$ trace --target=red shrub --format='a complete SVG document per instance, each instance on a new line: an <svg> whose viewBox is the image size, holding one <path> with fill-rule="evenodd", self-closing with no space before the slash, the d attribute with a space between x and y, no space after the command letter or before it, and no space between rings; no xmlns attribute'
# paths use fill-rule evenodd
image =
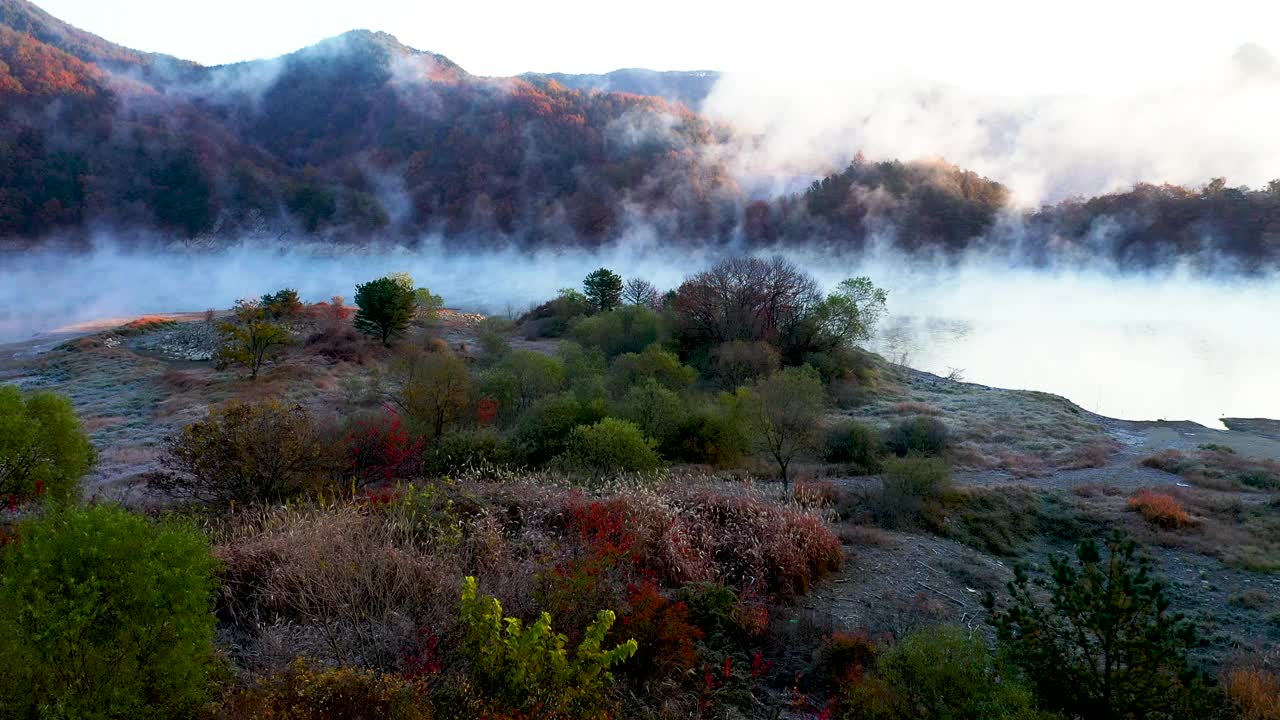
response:
<svg viewBox="0 0 1280 720"><path fill-rule="evenodd" d="M836 632L825 642L819 651L817 669L824 680L834 685L841 685L862 679L874 663L881 650L881 645L864 630L854 632Z"/></svg>
<svg viewBox="0 0 1280 720"><path fill-rule="evenodd" d="M496 399L489 397L484 397L479 400L476 407L476 422L479 427L487 427L492 425L496 418L499 410L499 404Z"/></svg>
<svg viewBox="0 0 1280 720"><path fill-rule="evenodd" d="M399 414L389 409L383 415L370 419L357 421L354 428L344 440L348 448L349 468L357 485L362 486L377 482L411 478L417 475L421 467L424 443L420 437L413 436L404 426Z"/></svg>
<svg viewBox="0 0 1280 720"><path fill-rule="evenodd" d="M655 583L647 582L637 586L632 586L628 612L623 615L618 626L619 638L636 638L640 649L624 668L627 672L643 678L688 677L696 667L698 659L696 642L703 638L703 632L690 622L688 609L684 602L672 602L662 595Z"/></svg>

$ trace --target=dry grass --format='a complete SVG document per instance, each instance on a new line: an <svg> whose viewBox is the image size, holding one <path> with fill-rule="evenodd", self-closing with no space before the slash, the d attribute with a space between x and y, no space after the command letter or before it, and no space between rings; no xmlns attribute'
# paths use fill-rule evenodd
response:
<svg viewBox="0 0 1280 720"><path fill-rule="evenodd" d="M846 545L861 546L887 547L895 544L892 536L884 530L875 526L865 525L844 524L839 529L839 536Z"/></svg>
<svg viewBox="0 0 1280 720"><path fill-rule="evenodd" d="M97 433L120 424L127 421L127 417L116 415L118 416L95 417L87 418L82 421L82 426L85 431L91 434Z"/></svg>
<svg viewBox="0 0 1280 720"><path fill-rule="evenodd" d="M1258 460L1240 456L1232 452L1212 447L1192 453L1188 453L1175 450L1167 450L1143 459L1142 464L1146 467L1157 469L1184 477L1192 484L1216 490L1280 490L1280 462L1267 459Z"/></svg>
<svg viewBox="0 0 1280 720"><path fill-rule="evenodd" d="M1242 720L1280 720L1280 674L1258 669L1237 669L1230 672L1224 681L1224 688L1228 697L1236 707Z"/></svg>
<svg viewBox="0 0 1280 720"><path fill-rule="evenodd" d="M235 629L240 662L267 671L292 654L308 654L320 660L390 668L425 628L437 635L450 629L462 576L477 575L485 591L500 598L509 615L526 618L549 606L571 628L603 607L621 608L627 602L629 583L643 577L670 589L693 583L720 583L753 597L783 596L804 591L819 577L844 561L839 541L821 516L773 493L716 481L608 488L593 492L544 484L535 477L506 476L501 483L469 481L380 491L357 503L318 499L296 505L248 512L212 522L208 529L227 570L219 613Z"/></svg>
<svg viewBox="0 0 1280 720"><path fill-rule="evenodd" d="M926 403L920 402L900 402L893 406L893 410L896 414L903 415L915 415L938 416L942 414L942 411Z"/></svg>
<svg viewBox="0 0 1280 720"><path fill-rule="evenodd" d="M1244 495L1235 490L1227 492L1198 487L1165 487L1149 489L1129 499L1112 488L1086 487L1075 490L1084 511L1104 524L1125 528L1141 541L1215 558L1229 566L1262 573L1280 573L1280 503L1259 500L1255 494ZM1186 514L1190 526L1183 522L1182 513ZM1154 504L1147 501L1154 496Z"/></svg>
<svg viewBox="0 0 1280 720"><path fill-rule="evenodd" d="M1172 529L1191 527L1194 523L1189 514L1179 501L1171 495L1143 489L1128 500L1128 506L1130 510L1138 512L1149 522L1163 528Z"/></svg>
<svg viewBox="0 0 1280 720"><path fill-rule="evenodd" d="M116 328L111 332L123 336L134 336L176 325L178 321L162 316L147 315L132 320Z"/></svg>
<svg viewBox="0 0 1280 720"><path fill-rule="evenodd" d="M1039 392L1003 390L949 382L905 370L898 384L886 383L885 388L854 414L853 418L884 427L908 411L913 414L945 417L951 433L950 461L959 469L1003 470L1019 477L1033 477L1061 469L1104 466L1115 445L1107 431L1079 407L1061 397Z"/></svg>
<svg viewBox="0 0 1280 720"><path fill-rule="evenodd" d="M840 499L839 493L834 484L829 481L806 479L800 479L793 484L792 497L799 506L807 508L831 508L836 506Z"/></svg>

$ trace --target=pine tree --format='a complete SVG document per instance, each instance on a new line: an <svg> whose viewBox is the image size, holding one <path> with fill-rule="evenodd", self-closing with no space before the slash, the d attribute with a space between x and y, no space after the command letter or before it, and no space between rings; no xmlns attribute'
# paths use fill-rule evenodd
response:
<svg viewBox="0 0 1280 720"><path fill-rule="evenodd" d="M377 338L385 345L389 345L392 338L403 333L412 321L416 305L416 300L412 285L407 286L389 276L356 286L355 301L358 307L353 323L356 328L364 333Z"/></svg>
<svg viewBox="0 0 1280 720"><path fill-rule="evenodd" d="M621 304L623 282L621 277L606 268L601 268L587 275L584 281L584 292L589 301L599 310L603 312L609 311Z"/></svg>
<svg viewBox="0 0 1280 720"><path fill-rule="evenodd" d="M1210 717L1214 694L1204 676L1190 667L1187 653L1197 643L1195 627L1179 613L1171 613L1162 583L1152 577L1152 559L1135 553L1135 544L1118 530L1106 542L1106 555L1091 538L1079 544L1074 563L1064 555L1052 559L1049 577L1030 580L1024 568L1018 568L1009 588L1009 603L1000 607L990 593L984 599L999 639L1013 659L1034 683L1042 706L1075 716L1108 720L1147 718ZM1048 606L1042 602L1043 592L1048 592Z"/></svg>

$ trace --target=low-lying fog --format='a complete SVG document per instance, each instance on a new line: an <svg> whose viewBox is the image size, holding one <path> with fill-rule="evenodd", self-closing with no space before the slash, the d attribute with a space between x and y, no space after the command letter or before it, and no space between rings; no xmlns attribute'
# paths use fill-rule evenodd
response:
<svg viewBox="0 0 1280 720"><path fill-rule="evenodd" d="M1216 427L1219 417L1280 417L1280 282L1196 277L1189 273L1125 276L1099 271L1052 272L1009 268L995 261L974 261L952 269L923 268L894 257L863 261L795 252L790 257L829 286L853 275L868 275L890 291L889 312L873 347L891 359L944 375L954 368L969 382L1054 392L1102 414L1131 419L1190 419ZM352 295L354 284L394 271L409 271L419 284L443 295L450 307L494 313L518 313L563 287L578 286L584 274L604 264L625 276L643 276L663 289L677 286L683 277L709 265L715 258L682 251L622 248L600 253L488 253L466 256L429 250L338 254L248 245L215 253L97 251L73 256L48 252L6 257L0 270L0 342L12 342L81 321L134 314L228 308L235 299L293 286L309 301Z"/></svg>

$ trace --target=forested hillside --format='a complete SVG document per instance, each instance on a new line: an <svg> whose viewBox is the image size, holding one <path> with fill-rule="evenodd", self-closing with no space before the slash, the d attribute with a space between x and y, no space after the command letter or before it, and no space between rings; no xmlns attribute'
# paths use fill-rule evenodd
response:
<svg viewBox="0 0 1280 720"><path fill-rule="evenodd" d="M1035 263L1106 259L1124 266L1152 266L1188 259L1249 272L1272 266L1280 259L1280 184L1261 190L1229 187L1222 178L1200 188L1140 186L1130 191L1025 211L1000 183L939 160L856 160L843 170L813 168L808 191L767 196L747 191L734 159L753 149L753 137L690 110L711 90L717 74L626 70L599 76L550 74L503 78L474 76L442 55L412 49L383 32L353 31L279 58L212 67L124 48L60 22L24 0L0 0L0 240L19 249L50 238L84 240L105 232L124 242L233 241L244 237L307 238L337 243L412 242L441 237L461 247L594 246L622 240L638 228L671 245L818 246L845 253L873 245L954 259L973 249L1008 253Z"/></svg>

